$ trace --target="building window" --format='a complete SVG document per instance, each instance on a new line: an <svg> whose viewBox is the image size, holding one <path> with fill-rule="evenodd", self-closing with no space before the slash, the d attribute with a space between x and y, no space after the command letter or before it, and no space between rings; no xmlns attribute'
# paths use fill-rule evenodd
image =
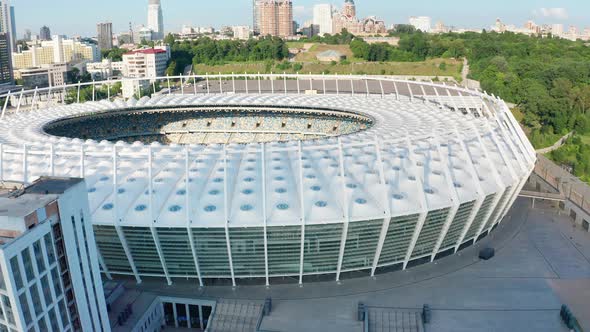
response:
<svg viewBox="0 0 590 332"><path fill-rule="evenodd" d="M46 305L48 305L53 302L51 291L48 280L48 276L46 275L41 278L41 284L43 292Z"/></svg>
<svg viewBox="0 0 590 332"><path fill-rule="evenodd" d="M41 314L43 311L43 305L38 291L37 284L38 283L34 283L29 289L31 296L31 298L35 312L37 316ZM50 303L46 304L49 305L49 304Z"/></svg>
<svg viewBox="0 0 590 332"><path fill-rule="evenodd" d="M51 272L52 279L55 292L56 296L58 297L62 294L62 290L60 282L59 275L57 269L57 267L54 267Z"/></svg>
<svg viewBox="0 0 590 332"><path fill-rule="evenodd" d="M25 272L27 279L28 282L32 281L35 277L35 275L31 259L30 252L29 248L24 249L21 254L24 266Z"/></svg>
<svg viewBox="0 0 590 332"><path fill-rule="evenodd" d="M59 301L59 311L62 321L64 328L69 324L69 321L67 311L64 302L63 298L62 300Z"/></svg>
<svg viewBox="0 0 590 332"><path fill-rule="evenodd" d="M15 284L17 289L21 289L23 286L23 282L21 274L19 261L17 256L16 256L12 258L11 259L10 261L12 273L15 280Z"/></svg>
<svg viewBox="0 0 590 332"><path fill-rule="evenodd" d="M54 308L53 308L49 310L48 315L49 320L53 331L60 331L59 322L58 324L57 318L55 314Z"/></svg>
<svg viewBox="0 0 590 332"><path fill-rule="evenodd" d="M26 324L29 325L31 322L31 314L26 295L26 292L22 293L19 298L20 300L20 304L24 319Z"/></svg>
<svg viewBox="0 0 590 332"><path fill-rule="evenodd" d="M15 322L11 304L10 301L10 300L7 296L3 295L2 296L2 301L5 309L5 313L6 319L9 323L14 324Z"/></svg>
<svg viewBox="0 0 590 332"><path fill-rule="evenodd" d="M46 248L48 261L50 265L54 263L56 260L55 256L55 252L53 246L51 234L50 235L49 233L44 236L44 240Z"/></svg>
<svg viewBox="0 0 590 332"><path fill-rule="evenodd" d="M39 329L41 331L46 331L48 330L47 327L45 320L45 316L41 317L38 323Z"/></svg>
<svg viewBox="0 0 590 332"><path fill-rule="evenodd" d="M35 242L34 242L33 246L35 257L36 262L39 274L43 273L46 269L43 257L43 253L40 240L39 240Z"/></svg>
<svg viewBox="0 0 590 332"><path fill-rule="evenodd" d="M590 229L590 223L588 221L584 220L583 221L583 229L587 231L589 231Z"/></svg>

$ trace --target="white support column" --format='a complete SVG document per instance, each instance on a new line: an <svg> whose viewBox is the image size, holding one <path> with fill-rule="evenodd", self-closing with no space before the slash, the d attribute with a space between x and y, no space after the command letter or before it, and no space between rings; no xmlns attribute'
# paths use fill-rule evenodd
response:
<svg viewBox="0 0 590 332"><path fill-rule="evenodd" d="M298 173L299 185L300 214L301 224L302 224L301 231L300 256L299 284L299 285L303 285L303 277L305 245L305 207L304 200L303 169L302 148L302 144L300 140L298 143L298 159L299 169Z"/></svg>
<svg viewBox="0 0 590 332"><path fill-rule="evenodd" d="M132 256L125 237L120 225L118 225L118 221L116 221L115 229L127 258L131 268L137 284L141 284L142 282Z"/></svg>
<svg viewBox="0 0 590 332"><path fill-rule="evenodd" d="M265 149L266 147L264 142L260 143L262 163L262 168L261 172L262 178L262 208L263 220L264 244L265 269L266 286L270 286L269 280L268 257L268 250L267 227L267 214L266 183L266 153Z"/></svg>
<svg viewBox="0 0 590 332"><path fill-rule="evenodd" d="M257 75L258 83L258 93L261 94L262 94L261 79L260 72L258 72L258 77Z"/></svg>
<svg viewBox="0 0 590 332"><path fill-rule="evenodd" d="M298 74L297 77L297 94L300 94L300 79Z"/></svg>
<svg viewBox="0 0 590 332"><path fill-rule="evenodd" d="M109 101L110 101L111 95L111 87L109 83L107 86L107 96Z"/></svg>
<svg viewBox="0 0 590 332"><path fill-rule="evenodd" d="M370 96L369 86L368 83L368 79L366 78L366 74L365 76L365 81L366 93L367 97Z"/></svg>
<svg viewBox="0 0 590 332"><path fill-rule="evenodd" d="M168 95L172 94L171 93L171 87L169 75L167 73L167 81Z"/></svg>
<svg viewBox="0 0 590 332"><path fill-rule="evenodd" d="M455 111L458 112L459 112L459 109L456 103L454 98L451 94L449 89L446 89L447 94L453 106Z"/></svg>
<svg viewBox="0 0 590 332"><path fill-rule="evenodd" d="M335 78L336 84L336 94L339 95L340 93L339 84L339 80L337 76L336 75L336 80Z"/></svg>
<svg viewBox="0 0 590 332"><path fill-rule="evenodd" d="M113 209L115 218L115 222L118 223L122 220L119 219L118 194L118 165L117 146L112 144L112 156L113 176L112 191L114 208Z"/></svg>
<svg viewBox="0 0 590 332"><path fill-rule="evenodd" d="M414 98L413 91L412 91L410 83L408 81L407 86L410 96L410 101L413 102L414 100Z"/></svg>
<svg viewBox="0 0 590 332"><path fill-rule="evenodd" d="M346 241L348 233L348 228L350 219L349 212L349 207L347 194L346 189L346 182L344 162L344 155L342 143L340 136L338 138L339 164L340 172L340 176L342 191L342 198L344 214L343 226L340 246L336 277L336 281L339 282L340 280L340 275L342 267Z"/></svg>
<svg viewBox="0 0 590 332"><path fill-rule="evenodd" d="M424 84L420 84L420 86L421 90L424 103L426 103L427 99L426 94L426 92L424 88Z"/></svg>
<svg viewBox="0 0 590 332"><path fill-rule="evenodd" d="M380 79L379 81L381 94L381 95L383 99L385 94L384 92L383 81Z"/></svg>
<svg viewBox="0 0 590 332"><path fill-rule="evenodd" d="M148 144L148 195L149 207L150 221L150 225L155 224L156 220L154 213L154 209L153 204L154 206L153 197L153 155L152 146Z"/></svg>
<svg viewBox="0 0 590 332"><path fill-rule="evenodd" d="M1 117L0 115L0 120L3 120L4 118L7 107L11 94L10 90L7 94L4 105L3 107Z"/></svg>
<svg viewBox="0 0 590 332"><path fill-rule="evenodd" d="M50 100L52 100L52 86L49 86L49 89L47 95L47 102L48 106L50 104Z"/></svg>
<svg viewBox="0 0 590 332"><path fill-rule="evenodd" d="M223 94L223 86L222 81L221 72L219 72L219 88L220 94Z"/></svg>
<svg viewBox="0 0 590 332"><path fill-rule="evenodd" d="M178 313L176 307L177 303L172 303L173 308L173 312L175 327L178 328L179 328L178 315Z"/></svg>
<svg viewBox="0 0 590 332"><path fill-rule="evenodd" d="M201 329L205 330L204 321L203 323L203 318L202 305L198 305L199 317Z"/></svg>
<svg viewBox="0 0 590 332"><path fill-rule="evenodd" d="M20 108L22 100L22 99L24 92L24 88L23 88L20 93L17 106L16 111L17 115L19 112Z"/></svg>
<svg viewBox="0 0 590 332"><path fill-rule="evenodd" d="M399 93L397 85L395 81L393 81L394 88L396 96L396 100L400 101L399 100Z"/></svg>
<svg viewBox="0 0 590 332"><path fill-rule="evenodd" d="M311 73L310 71L309 75L310 89L308 90L313 90L313 82L311 74Z"/></svg>
<svg viewBox="0 0 590 332"><path fill-rule="evenodd" d="M107 279L111 280L113 279L111 274L110 273L102 255L102 254L97 246L97 253L99 265L102 270L107 278Z"/></svg>
<svg viewBox="0 0 590 332"><path fill-rule="evenodd" d="M180 83L181 91L181 95L184 95L184 82L183 75L184 74L180 73Z"/></svg>
<svg viewBox="0 0 590 332"><path fill-rule="evenodd" d="M186 191L185 206L186 212L185 212L187 232L188 237L192 255L196 270L199 283L199 288L204 286L202 278L198 259L193 237L191 225L192 224L191 215L192 208L191 203L190 176L190 152L188 147L185 147L185 181Z"/></svg>
<svg viewBox="0 0 590 332"><path fill-rule="evenodd" d="M192 324L190 314L189 308L189 304L185 304L185 309L187 320L187 326L189 329L192 328Z"/></svg>
<svg viewBox="0 0 590 332"><path fill-rule="evenodd" d="M431 262L434 260L450 227L454 220L458 211L460 205L460 201L458 195L457 190L452 179L452 176L448 167L452 166L447 157L449 155L441 151L439 138L436 138L435 142L438 154L442 161L442 165L449 165L447 167L443 167L443 170L451 201L451 207L447 216L447 218L442 228L438 239L433 249L431 256Z"/></svg>
<svg viewBox="0 0 590 332"><path fill-rule="evenodd" d="M66 85L64 85L62 89L62 104L65 104L66 90Z"/></svg>
<svg viewBox="0 0 590 332"><path fill-rule="evenodd" d="M375 137L375 145L377 160L377 165L379 169L380 182L383 198L384 212L385 216L381 230L373 261L372 263L371 276L372 278L374 276L386 237L389 227L391 219L391 209L389 199L389 192L386 184L384 168L381 152L381 146L377 137Z"/></svg>
<svg viewBox="0 0 590 332"><path fill-rule="evenodd" d="M433 86L434 91L438 102L439 102L439 107L440 109L444 109L444 103L439 94L436 86Z"/></svg>
<svg viewBox="0 0 590 332"><path fill-rule="evenodd" d="M232 74L232 91L234 95L236 93L235 82L235 77L233 71Z"/></svg>
<svg viewBox="0 0 590 332"><path fill-rule="evenodd" d="M323 85L323 94L326 95L326 84L325 73L322 73L323 77L322 75Z"/></svg>
<svg viewBox="0 0 590 332"><path fill-rule="evenodd" d="M96 100L95 91L95 82L93 79L92 86L92 101L94 102Z"/></svg>
<svg viewBox="0 0 590 332"><path fill-rule="evenodd" d="M248 80L248 76L246 72L245 73L245 77L244 75L245 81L245 90L246 94L249 94Z"/></svg>
<svg viewBox="0 0 590 332"><path fill-rule="evenodd" d="M271 82L271 94L275 95L274 94L275 90L274 89L274 77L271 71L270 84Z"/></svg>
<svg viewBox="0 0 590 332"><path fill-rule="evenodd" d="M228 165L227 162L227 152L225 144L223 150L223 164L224 182L223 180L224 188L224 219L226 242L231 275L232 282L232 286L236 288L235 276L234 272L232 255L231 250L231 246L229 232L229 217L228 204L229 200L228 193L228 188L227 179L228 181L227 172Z"/></svg>
<svg viewBox="0 0 590 332"><path fill-rule="evenodd" d="M286 96L287 92L287 79L285 71L284 73L283 79L284 83L284 93Z"/></svg>
<svg viewBox="0 0 590 332"><path fill-rule="evenodd" d="M83 144L81 144L80 147L80 178L85 178L85 148Z"/></svg>
<svg viewBox="0 0 590 332"><path fill-rule="evenodd" d="M23 146L23 165L22 163L23 170L22 168L23 174L23 183L26 185L28 182L28 169L27 146L25 143Z"/></svg>
<svg viewBox="0 0 590 332"><path fill-rule="evenodd" d="M416 174L415 176L416 178L415 182L416 184L416 196L420 199L421 209L418 221L415 228L414 232L404 259L403 268L405 270L411 258L411 254L412 254L429 212L427 203L426 198L426 194L424 191L423 177ZM408 159L410 164L415 164L415 163L412 157L412 146L410 140L406 137L406 142L408 149Z"/></svg>
<svg viewBox="0 0 590 332"><path fill-rule="evenodd" d="M172 281L169 275L166 264L165 260L157 232L157 231L153 222L151 225L150 223L150 229L153 239L162 267L166 279L169 286L172 285Z"/></svg>
<svg viewBox="0 0 590 332"><path fill-rule="evenodd" d="M35 88L31 104L31 110L34 110L38 92L38 87L35 87Z"/></svg>
<svg viewBox="0 0 590 332"><path fill-rule="evenodd" d="M77 88L77 103L80 103L80 93L81 87L81 83L79 80Z"/></svg>
<svg viewBox="0 0 590 332"><path fill-rule="evenodd" d="M350 79L351 87L351 95L354 96L354 83L352 78Z"/></svg>

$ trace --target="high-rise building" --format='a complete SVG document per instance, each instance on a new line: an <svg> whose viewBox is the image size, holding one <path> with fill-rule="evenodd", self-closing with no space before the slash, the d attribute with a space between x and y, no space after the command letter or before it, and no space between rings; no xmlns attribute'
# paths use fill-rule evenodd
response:
<svg viewBox="0 0 590 332"><path fill-rule="evenodd" d="M58 35L55 35L52 41L54 44L53 50L54 54L54 58L53 62L56 63L60 63L65 62L65 58L63 45L63 41L62 36Z"/></svg>
<svg viewBox="0 0 590 332"><path fill-rule="evenodd" d="M260 33L260 19L259 4L259 0L253 0L253 31L255 35Z"/></svg>
<svg viewBox="0 0 590 332"><path fill-rule="evenodd" d="M164 39L164 34L163 13L161 5L160 0L149 0L148 7L148 20L147 27L153 31L153 38L157 40L158 39Z"/></svg>
<svg viewBox="0 0 590 332"><path fill-rule="evenodd" d="M98 254L91 219L86 185L83 179L61 178L41 178L31 185L16 191L4 191L0 198L0 289L0 294L5 321L0 322L0 331L111 331L99 266Z"/></svg>
<svg viewBox="0 0 590 332"><path fill-rule="evenodd" d="M260 19L260 35L267 35L285 37L292 36L294 32L293 25L293 12L292 1L288 0L263 0L258 3Z"/></svg>
<svg viewBox="0 0 590 332"><path fill-rule="evenodd" d="M15 53L16 49L16 44L17 40L15 18L14 7L9 4L11 3L7 0L0 0L0 32L7 33L10 40L9 41L10 51Z"/></svg>
<svg viewBox="0 0 590 332"><path fill-rule="evenodd" d="M25 41L31 41L32 37L32 33L30 29L26 29L24 33L24 37L23 35Z"/></svg>
<svg viewBox="0 0 590 332"><path fill-rule="evenodd" d="M345 16L352 18L356 17L356 7L354 1L355 0L345 0L345 3L342 11Z"/></svg>
<svg viewBox="0 0 590 332"><path fill-rule="evenodd" d="M332 34L333 30L333 21L332 17L333 13L333 9L331 4L318 4L314 6L313 13L313 25L318 26L320 35L328 34Z"/></svg>
<svg viewBox="0 0 590 332"><path fill-rule="evenodd" d="M65 63L78 62L84 60L95 62L100 60L100 53L96 45L73 40L55 36L56 40L50 41L45 41L32 45L28 50L12 54L13 65L14 69L23 69L33 67L38 67L47 64L67 62Z"/></svg>
<svg viewBox="0 0 590 332"><path fill-rule="evenodd" d="M51 40L51 32L49 28L50 27L44 26L40 29L39 39L43 41Z"/></svg>
<svg viewBox="0 0 590 332"><path fill-rule="evenodd" d="M0 32L0 87L9 85L13 85L14 81L13 70L10 47L10 38L8 34Z"/></svg>
<svg viewBox="0 0 590 332"><path fill-rule="evenodd" d="M561 37L564 33L564 25L562 24L553 24L552 27L551 31L553 36Z"/></svg>
<svg viewBox="0 0 590 332"><path fill-rule="evenodd" d="M413 16L409 18L409 24L415 27L416 29L426 33L429 33L431 30L431 26L432 26L431 22L431 18L426 16L422 16L416 17L417 16Z"/></svg>
<svg viewBox="0 0 590 332"><path fill-rule="evenodd" d="M113 42L112 23L108 22L104 22L106 23L98 23L97 26L97 36L99 48L102 50L108 50L113 48Z"/></svg>

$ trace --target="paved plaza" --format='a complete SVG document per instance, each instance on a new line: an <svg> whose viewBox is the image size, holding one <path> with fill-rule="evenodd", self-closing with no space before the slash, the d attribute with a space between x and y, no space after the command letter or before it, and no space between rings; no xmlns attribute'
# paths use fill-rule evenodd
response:
<svg viewBox="0 0 590 332"><path fill-rule="evenodd" d="M464 250L458 255L446 257L435 262L407 270L378 275L374 278L367 277L343 280L339 283L332 281L309 283L303 285L291 284L264 286L239 286L235 289L225 286L211 286L200 288L192 282L176 282L171 286L164 286L161 281L147 281L131 287L161 295L223 300L262 300L270 296L273 300L272 313L264 318L261 328L266 331L362 331L362 323L356 321L357 305L363 301L371 310L397 312L419 312L425 303L432 307L432 322L425 325L425 331L568 331L559 318L559 310L562 303L568 304L584 326L590 327L590 234L573 225L569 217L560 214L551 203L536 203L533 210L530 199L519 199L496 231L476 245ZM496 256L487 262L477 259L478 250L487 245L496 248Z"/></svg>

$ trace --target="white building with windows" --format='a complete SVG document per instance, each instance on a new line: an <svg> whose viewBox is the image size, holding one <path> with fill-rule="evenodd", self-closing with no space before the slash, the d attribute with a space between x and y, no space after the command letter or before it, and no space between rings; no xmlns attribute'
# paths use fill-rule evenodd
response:
<svg viewBox="0 0 590 332"><path fill-rule="evenodd" d="M0 314L0 331L111 331L99 269L99 260L92 227L86 185L83 179L65 178L41 178L31 185L22 189L0 195L0 306L2 310Z"/></svg>
<svg viewBox="0 0 590 332"><path fill-rule="evenodd" d="M137 50L124 54L123 57L124 76L132 78L154 78L158 76L163 76L165 73L169 56L168 52L164 49L156 48L151 49L145 49Z"/></svg>
<svg viewBox="0 0 590 332"><path fill-rule="evenodd" d="M319 26L319 35L329 34L333 34L333 8L331 4L316 4L313 9L313 25Z"/></svg>
<svg viewBox="0 0 590 332"><path fill-rule="evenodd" d="M250 27L246 26L233 26L232 28L233 34L234 39L247 40L250 38Z"/></svg>
<svg viewBox="0 0 590 332"><path fill-rule="evenodd" d="M161 6L160 0L149 0L148 7L148 20L147 27L153 31L153 38L158 40L164 38L164 33L163 14Z"/></svg>
<svg viewBox="0 0 590 332"><path fill-rule="evenodd" d="M409 18L409 24L413 26L418 30L428 33L431 32L432 23L431 22L431 18L427 16L421 16L415 17L417 16L413 16Z"/></svg>

